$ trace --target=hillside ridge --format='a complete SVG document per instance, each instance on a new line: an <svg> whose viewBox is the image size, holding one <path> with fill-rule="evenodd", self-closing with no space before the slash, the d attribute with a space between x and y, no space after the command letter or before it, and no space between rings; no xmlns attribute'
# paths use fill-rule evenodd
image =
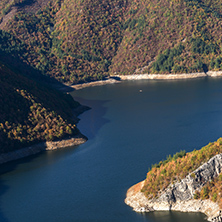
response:
<svg viewBox="0 0 222 222"><path fill-rule="evenodd" d="M22 60L44 74L70 85L104 79L111 75L154 74L173 74L218 71L222 70L221 44L222 4L219 0L213 1L204 0L200 1L180 0L151 0L147 1L119 0L109 1L99 0L93 1L85 0L81 1L65 0L38 1L18 0L21 9L14 13L1 30L12 36L3 40L10 43L9 50L19 40L23 46L16 52ZM3 0L0 4L2 11L1 17L3 20L13 11L13 7L9 0ZM5 48L3 43L0 48Z"/></svg>

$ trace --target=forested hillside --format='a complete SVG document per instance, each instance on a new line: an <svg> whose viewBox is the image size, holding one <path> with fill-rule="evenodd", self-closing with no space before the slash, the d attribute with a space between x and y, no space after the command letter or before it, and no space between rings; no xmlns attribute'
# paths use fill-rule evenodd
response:
<svg viewBox="0 0 222 222"><path fill-rule="evenodd" d="M205 163L212 157L222 152L222 137L215 142L211 143L199 150L194 150L193 152L187 153L184 151L177 153L173 156L168 156L166 160L161 161L157 164L153 165L147 174L147 176L142 190L145 194L147 198L152 199L153 197L157 197L160 192L166 189L169 185L181 180L187 176L187 175L195 170L204 163ZM201 179L207 184L202 187L201 191L197 191L194 195L194 199L209 199L219 204L220 208L222 208L222 175L221 172L218 176L209 181L204 181L204 178ZM196 178L196 176L193 172L190 177Z"/></svg>
<svg viewBox="0 0 222 222"><path fill-rule="evenodd" d="M79 132L72 119L73 115L73 108L79 106L79 103L75 102L70 95L64 94L47 87L42 83L34 81L26 77L18 71L15 71L17 67L13 67L14 71L12 71L11 67L1 61L2 52L1 51L0 62L0 141L0 153L8 152L40 142L45 141L50 141L60 139L78 134Z"/></svg>
<svg viewBox="0 0 222 222"><path fill-rule="evenodd" d="M72 84L104 79L106 76L118 74L157 73L161 74L200 72L211 70L221 70L222 66L221 52L222 48L222 3L218 0L212 1L206 0L76 0L3 0L0 3L0 68L1 112L0 141L4 150L7 146L11 149L36 141L51 140L76 132L76 127L70 124L71 106L61 110L61 100L54 99L60 97L68 107L69 105L65 101L68 97L47 89L36 82L41 81L57 81L67 84Z"/></svg>
<svg viewBox="0 0 222 222"><path fill-rule="evenodd" d="M220 70L222 62L221 51L222 44L221 40L222 28L222 3L218 0L213 1L207 0L95 0L56 0L46 1L38 0L34 1L30 0L3 0L0 4L2 21L0 28L12 36L10 46L14 47L19 40L23 48L17 52L21 59L43 73L63 82L70 84L101 79L109 75L118 74L151 73L181 73L200 72L210 70Z"/></svg>

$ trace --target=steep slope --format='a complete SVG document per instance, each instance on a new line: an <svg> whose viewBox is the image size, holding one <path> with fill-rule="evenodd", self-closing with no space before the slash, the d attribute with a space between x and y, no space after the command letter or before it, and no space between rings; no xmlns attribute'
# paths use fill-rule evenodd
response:
<svg viewBox="0 0 222 222"><path fill-rule="evenodd" d="M64 94L50 88L43 83L34 81L26 77L18 71L13 71L4 61L3 63L0 58L0 137L0 154L19 149L37 143L45 141L51 141L74 136L80 134L73 119L73 109L79 106L79 103L75 102L70 95ZM14 66L13 70L17 70Z"/></svg>
<svg viewBox="0 0 222 222"><path fill-rule="evenodd" d="M6 12L1 15L4 21L16 6L17 10L2 28L24 44L25 52L19 54L22 59L43 73L69 84L102 79L108 75L119 74L150 73L160 73L164 74L175 73L205 72L209 70L221 70L222 59L221 54L221 39L222 5L221 1L197 0L150 0L146 1L120 0L110 1L96 0L92 1L86 0L51 0L47 6L39 0L38 9L34 14L35 1L24 1L16 5L4 0L0 5ZM7 8L8 3L12 5Z"/></svg>
<svg viewBox="0 0 222 222"><path fill-rule="evenodd" d="M149 171L145 180L129 189L125 202L139 212L144 211L148 212L155 210L168 210L200 212L206 213L211 221L220 221L222 218L219 211L222 209L221 183L222 177L222 141L221 137L218 141L209 144L200 150L196 150L190 153L186 153L183 151L174 155L173 157L169 156L166 160L152 166L152 169Z"/></svg>
<svg viewBox="0 0 222 222"><path fill-rule="evenodd" d="M12 19L15 14L20 11L22 11L25 13L30 13L30 12L34 13L36 12L47 5L48 4L50 0L2 0L0 3L0 28L4 28L4 27L10 19Z"/></svg>
<svg viewBox="0 0 222 222"><path fill-rule="evenodd" d="M61 81L73 83L102 79L108 75L108 68L121 39L121 32L119 27L125 10L126 1L87 1L83 2L79 0L77 1L53 1L45 8L39 11L35 14L32 13L28 15L21 10L4 28L7 31L13 36L22 41L27 52L20 55L25 61L44 73L56 78Z"/></svg>
<svg viewBox="0 0 222 222"><path fill-rule="evenodd" d="M60 46L64 51L64 53L71 55L76 67L75 73L79 76L86 74L85 80L99 79L108 74L108 70L112 59L115 54L122 39L122 33L121 26L124 21L124 15L127 10L128 4L128 0L106 0L92 1L88 0L82 1L64 0L61 10L60 9L56 16L57 21L55 25L55 29L54 33L59 40Z"/></svg>

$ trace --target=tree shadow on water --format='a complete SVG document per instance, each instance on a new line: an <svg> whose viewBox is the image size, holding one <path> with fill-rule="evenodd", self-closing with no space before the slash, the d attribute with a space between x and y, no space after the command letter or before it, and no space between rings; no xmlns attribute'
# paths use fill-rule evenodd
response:
<svg viewBox="0 0 222 222"><path fill-rule="evenodd" d="M40 155L42 155L43 152L39 152L41 153L37 154L20 159L8 162L0 165L0 222L11 222L11 221L4 212L3 210L4 206L3 208L4 203L2 201L1 197L8 192L10 188L6 183L4 180L4 174L6 174L16 170L17 167L21 164L25 164L32 161ZM9 200L9 201L13 202L14 201L13 199Z"/></svg>
<svg viewBox="0 0 222 222"><path fill-rule="evenodd" d="M82 134L83 134L89 139L93 139L97 134L100 129L106 124L110 122L111 121L105 118L104 117L107 111L107 108L103 105L108 102L110 101L108 100L89 100L74 96L74 99L79 102L83 105L85 105L91 108L91 109L85 112L79 116L80 121L77 126L80 130Z"/></svg>
<svg viewBox="0 0 222 222"><path fill-rule="evenodd" d="M7 193L8 188L1 179L0 182L0 198L6 191ZM9 222L9 220L7 219L2 211L2 204L0 199L0 221L3 222Z"/></svg>
<svg viewBox="0 0 222 222"><path fill-rule="evenodd" d="M153 211L155 212L145 213L143 215L145 220L155 222L178 222L176 221L184 222L188 222L186 221L193 222L202 222L207 221L205 215L201 213L186 212L170 211Z"/></svg>

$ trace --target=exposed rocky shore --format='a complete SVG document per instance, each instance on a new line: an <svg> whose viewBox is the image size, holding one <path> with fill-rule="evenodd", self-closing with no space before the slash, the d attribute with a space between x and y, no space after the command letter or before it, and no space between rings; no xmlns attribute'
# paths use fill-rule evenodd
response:
<svg viewBox="0 0 222 222"><path fill-rule="evenodd" d="M208 77L217 77L222 76L222 71L207 71L209 72L193 73L173 74L142 74L124 75L115 75L121 80L134 80L151 79L163 80L184 79L190 79Z"/></svg>
<svg viewBox="0 0 222 222"><path fill-rule="evenodd" d="M202 78L207 76L206 73L202 72L204 73L196 73L172 74L143 74L125 75L116 75L122 80L134 80L151 79L165 80L180 79L189 79L198 78Z"/></svg>
<svg viewBox="0 0 222 222"><path fill-rule="evenodd" d="M218 77L222 76L222 71L208 71L207 73L203 72L199 73L193 73L173 74L137 74L137 73L130 75L112 75L104 80L103 80L80 84L63 86L62 88L58 88L62 91L71 91L71 89L78 90L89 87L91 87L109 84L120 83L121 81L128 80L143 80L147 79L154 80L168 80L187 79L191 79L209 77Z"/></svg>
<svg viewBox="0 0 222 222"><path fill-rule="evenodd" d="M202 199L195 200L193 197L195 191L200 191L203 186L209 181L216 177L221 173L222 169L222 154L218 154L205 163L194 171L187 175L187 177L173 184L171 184L164 190L159 193L158 198L154 198L149 200L141 191L144 181L140 182L129 189L126 196L125 203L132 207L135 211L140 212L148 212L157 210L165 211L174 210L172 211L193 212L201 212L207 215L209 221L218 222L222 221L221 211L217 203L213 202L209 200L200 200Z"/></svg>
<svg viewBox="0 0 222 222"><path fill-rule="evenodd" d="M121 82L117 79L119 78L117 78L114 76L115 77L111 77L104 80L96 81L87 83L72 85L68 87L70 87L76 90L83 89L83 88L96 86L110 84Z"/></svg>
<svg viewBox="0 0 222 222"><path fill-rule="evenodd" d="M81 134L76 135L76 136L57 141L49 141L40 143L27 147L14 151L6 153L0 155L0 164L19 159L36 154L41 152L44 151L54 150L66 147L74 146L79 145L87 141L87 138Z"/></svg>
<svg viewBox="0 0 222 222"><path fill-rule="evenodd" d="M218 77L222 76L222 71L208 71L207 74L208 76L213 77Z"/></svg>
<svg viewBox="0 0 222 222"><path fill-rule="evenodd" d="M80 133L78 133L78 134L72 137L61 139L63 140L53 141L49 141L43 142L27 147L25 147L21 149L6 153L0 154L0 164L23 158L29 156L39 153L43 151L46 151L59 149L72 146L76 146L84 143L88 140L85 136ZM76 124L79 120L78 115L79 115L86 111L90 109L89 107L81 105L80 105L74 109L73 110L73 118Z"/></svg>

